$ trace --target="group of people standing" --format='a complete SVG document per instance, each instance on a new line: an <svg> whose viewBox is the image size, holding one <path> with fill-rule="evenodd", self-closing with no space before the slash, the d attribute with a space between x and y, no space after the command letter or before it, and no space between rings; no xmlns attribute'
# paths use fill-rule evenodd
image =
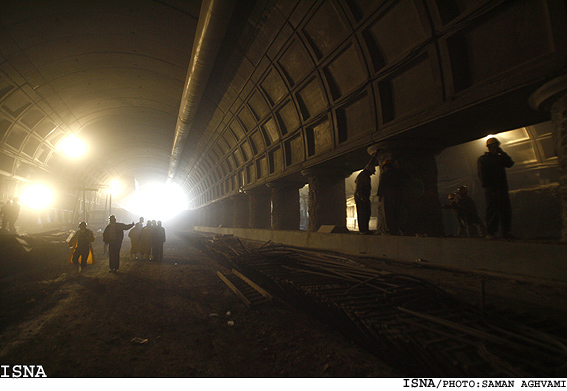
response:
<svg viewBox="0 0 567 391"><path fill-rule="evenodd" d="M162 226L161 221L148 221L146 226L143 226L144 220L142 216L137 224L133 222L129 224L119 223L114 215L109 216L109 223L103 231L103 240L105 247L108 246L109 266L109 271L114 272L118 271L120 264L120 253L125 231L130 230L128 234L131 241L130 259L137 259L163 261L163 245L166 240L165 230ZM87 228L87 222L81 222L78 229L69 242L69 246L72 247L71 255L68 262L79 265L79 274L89 264L94 262L94 253L92 249L92 243L95 239L93 232Z"/></svg>
<svg viewBox="0 0 567 391"><path fill-rule="evenodd" d="M479 157L477 162L479 179L485 191L487 207L486 212L486 228L478 215L476 205L468 193L467 187L463 186L449 196L450 204L445 207L453 210L459 223L459 236L475 236L493 238L500 232L502 238L511 238L511 218L512 214L506 170L514 165L512 158L502 150L500 142L497 138L492 137L487 140L486 145L488 151ZM386 160L381 163L381 169L377 194L380 205L382 209L384 232L391 235L403 235L403 216L405 184L409 178L408 174L395 165L394 161ZM369 222L371 214L371 177L375 172L375 155L364 169L360 172L355 181L355 190L354 197L357 210L359 231L362 235L372 233L369 229Z"/></svg>
<svg viewBox="0 0 567 391"><path fill-rule="evenodd" d="M130 259L136 259L162 261L163 259L163 244L166 240L166 233L161 221L149 220L144 227L144 219L142 216L139 221L130 231L128 235L131 241Z"/></svg>

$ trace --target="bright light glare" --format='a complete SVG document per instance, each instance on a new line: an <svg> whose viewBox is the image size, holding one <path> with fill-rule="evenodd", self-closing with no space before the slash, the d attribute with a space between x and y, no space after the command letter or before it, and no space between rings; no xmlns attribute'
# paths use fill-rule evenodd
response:
<svg viewBox="0 0 567 391"><path fill-rule="evenodd" d="M111 181L109 185L111 194L114 195L118 195L122 193L123 192L123 188L121 183L117 180L115 179Z"/></svg>
<svg viewBox="0 0 567 391"><path fill-rule="evenodd" d="M86 146L84 142L75 136L69 136L62 140L59 145L58 149L70 157L75 158L82 156L86 151Z"/></svg>
<svg viewBox="0 0 567 391"><path fill-rule="evenodd" d="M45 208L49 206L53 200L53 193L50 188L44 185L38 184L27 187L22 193L20 199L21 203L33 209L41 209Z"/></svg>
<svg viewBox="0 0 567 391"><path fill-rule="evenodd" d="M165 221L173 217L182 211L187 209L187 201L184 191L177 185L168 183L164 185L152 185L139 188L132 196L125 208L129 211L137 215L145 217L148 220L158 220Z"/></svg>

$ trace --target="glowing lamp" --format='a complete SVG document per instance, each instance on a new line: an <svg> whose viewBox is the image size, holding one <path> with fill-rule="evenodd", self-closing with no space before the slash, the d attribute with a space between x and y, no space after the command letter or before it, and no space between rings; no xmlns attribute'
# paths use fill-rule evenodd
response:
<svg viewBox="0 0 567 391"><path fill-rule="evenodd" d="M75 136L69 136L62 140L57 149L64 153L69 157L76 158L82 156L86 151L86 146L84 142Z"/></svg>
<svg viewBox="0 0 567 391"><path fill-rule="evenodd" d="M40 184L36 184L30 186L23 190L20 198L20 202L30 208L35 209L43 209L49 206L53 200L53 193L50 188L44 185Z"/></svg>
<svg viewBox="0 0 567 391"><path fill-rule="evenodd" d="M113 195L118 195L122 193L123 192L123 188L121 183L118 180L114 179L116 180L112 180L109 185L109 192Z"/></svg>

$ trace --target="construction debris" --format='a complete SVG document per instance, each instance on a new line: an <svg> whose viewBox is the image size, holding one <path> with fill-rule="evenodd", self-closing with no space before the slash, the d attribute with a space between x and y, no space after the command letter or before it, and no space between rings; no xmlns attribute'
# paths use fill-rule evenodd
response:
<svg viewBox="0 0 567 391"><path fill-rule="evenodd" d="M332 321L350 336L392 364L416 376L444 377L465 376L495 377L510 376L521 377L564 376L567 369L567 341L565 337L565 328L552 332L544 325L528 324L505 318L501 314L487 312L460 300L434 285L413 276L381 271L340 256L325 254L270 243L254 248L233 237L217 236L208 242L210 251L234 267L232 274L238 273L257 286L262 286L268 291L326 320Z"/></svg>

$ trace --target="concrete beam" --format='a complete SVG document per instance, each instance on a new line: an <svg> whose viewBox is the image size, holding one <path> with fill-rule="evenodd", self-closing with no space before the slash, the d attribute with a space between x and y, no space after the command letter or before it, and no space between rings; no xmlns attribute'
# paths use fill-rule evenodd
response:
<svg viewBox="0 0 567 391"><path fill-rule="evenodd" d="M560 244L492 240L468 238L448 238L344 234L297 231L287 231L252 229L239 229L195 227L196 231L220 234L231 234L244 239L265 242L270 241L275 243L306 248L338 252L349 255L386 259L402 262L415 262L418 258L427 265L477 272L487 272L518 276L567 282L567 246Z"/></svg>

